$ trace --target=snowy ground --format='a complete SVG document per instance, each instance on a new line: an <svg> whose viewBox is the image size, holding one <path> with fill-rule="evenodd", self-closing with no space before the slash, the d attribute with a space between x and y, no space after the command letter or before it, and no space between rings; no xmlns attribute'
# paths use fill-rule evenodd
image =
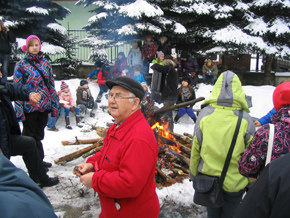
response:
<svg viewBox="0 0 290 218"><path fill-rule="evenodd" d="M60 182L57 186L43 188L43 190L48 197L55 210L56 214L61 218L97 217L100 212L100 204L97 195L94 197L93 189L88 189L79 182L79 179L72 174L72 170L74 166L87 160L81 157L67 163L56 165L53 161L89 145L82 145L62 146L61 141L66 140L82 139L99 138L95 131L83 131L90 129L90 125L87 125L80 129L75 124L75 118L71 115L71 123L73 130L66 129L63 114L56 126L60 132L52 132L45 129L45 138L43 142L45 153L45 161L53 163L53 165L48 172L49 176L59 176ZM187 179L182 183L178 183L166 188L157 189L160 205L165 201L166 203L163 207L160 217L192 217L201 218L206 217L204 208L193 204L192 200L193 196L192 183ZM272 94L275 88L274 86L242 86L247 95L252 96L253 107L250 108L252 117L260 117L266 114L269 110L273 108L272 99ZM106 127L106 123L111 121L112 117L106 112L99 108L95 118L90 118L87 114L85 122L91 124L99 126ZM182 135L185 132L192 134L194 127L192 120L186 115L180 119L178 124L175 124L174 131ZM209 85L199 84L199 88L196 93L196 97L209 97L212 86ZM76 89L79 85L79 79L65 80L70 87L73 96L75 97ZM12 157L11 160L16 166L26 171L26 169L21 157ZM89 86L94 97L96 97L99 91L98 85L89 81ZM103 95L102 101L99 105L107 105L107 101ZM60 81L56 81L56 90L60 89ZM195 109L200 109L201 101L194 106ZM181 209L182 207L182 211L177 211Z"/></svg>

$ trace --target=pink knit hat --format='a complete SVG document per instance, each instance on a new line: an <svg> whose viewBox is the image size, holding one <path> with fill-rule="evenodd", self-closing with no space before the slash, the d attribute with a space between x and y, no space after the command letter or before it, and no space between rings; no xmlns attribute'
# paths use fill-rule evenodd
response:
<svg viewBox="0 0 290 218"><path fill-rule="evenodd" d="M41 49L41 42L39 38L35 35L31 35L27 37L26 41L26 45L23 45L22 47L22 51L26 52L27 50L27 46L29 42L30 39L34 38L38 40L40 45L40 51Z"/></svg>
<svg viewBox="0 0 290 218"><path fill-rule="evenodd" d="M67 88L69 88L69 86L65 83L66 82L62 80L61 83L61 87L60 85L61 91L62 91Z"/></svg>

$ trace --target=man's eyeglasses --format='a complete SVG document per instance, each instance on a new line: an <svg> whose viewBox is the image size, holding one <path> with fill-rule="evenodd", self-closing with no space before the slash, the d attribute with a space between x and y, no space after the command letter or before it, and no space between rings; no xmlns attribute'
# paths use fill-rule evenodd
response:
<svg viewBox="0 0 290 218"><path fill-rule="evenodd" d="M137 97L124 97L120 95L116 94L117 95L109 94L108 95L108 99L112 99L113 98L115 102L116 100L116 102L121 100L122 99L132 99Z"/></svg>

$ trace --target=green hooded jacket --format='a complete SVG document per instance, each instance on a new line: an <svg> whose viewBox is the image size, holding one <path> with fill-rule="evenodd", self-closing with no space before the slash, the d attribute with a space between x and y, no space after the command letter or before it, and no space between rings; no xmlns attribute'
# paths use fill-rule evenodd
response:
<svg viewBox="0 0 290 218"><path fill-rule="evenodd" d="M248 113L249 111L246 99L245 93L242 88L241 83L237 75L230 71L226 71L220 75L211 93L211 96L204 101L202 105L209 105L202 109L197 119L194 131L194 135L191 153L190 166L191 173L194 177L199 173L220 177L229 148L234 134L238 119L239 110L243 110L243 116L236 143L233 152L231 161L223 185L223 189L228 192L237 192L246 187L248 183L248 179L240 174L237 165L239 159L250 142L254 134L255 130L254 124L252 119Z"/></svg>

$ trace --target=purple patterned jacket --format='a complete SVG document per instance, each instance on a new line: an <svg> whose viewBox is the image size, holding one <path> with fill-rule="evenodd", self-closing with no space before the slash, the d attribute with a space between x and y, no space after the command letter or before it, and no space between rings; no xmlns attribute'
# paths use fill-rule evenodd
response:
<svg viewBox="0 0 290 218"><path fill-rule="evenodd" d="M35 55L28 53L25 56L25 58L16 63L14 70L14 77L13 81L19 83L26 84L34 90L34 92L41 93L42 97L40 101L40 108L33 105L28 101L15 101L15 107L16 115L19 120L25 120L25 113L29 113L37 111L42 112L46 111L50 111L53 117L58 117L57 96L53 75L52 68L49 62L44 59L42 53ZM34 63L42 72L46 80L46 83L44 82L42 77L38 71L24 59L29 59L34 62Z"/></svg>
<svg viewBox="0 0 290 218"><path fill-rule="evenodd" d="M241 174L247 177L253 178L257 178L263 169L264 168L267 154L268 141L269 137L269 123L259 128L255 134L248 148L244 152L238 163L239 170ZM290 105L285 105L270 118L275 127L275 131L271 161L285 154L290 153Z"/></svg>

